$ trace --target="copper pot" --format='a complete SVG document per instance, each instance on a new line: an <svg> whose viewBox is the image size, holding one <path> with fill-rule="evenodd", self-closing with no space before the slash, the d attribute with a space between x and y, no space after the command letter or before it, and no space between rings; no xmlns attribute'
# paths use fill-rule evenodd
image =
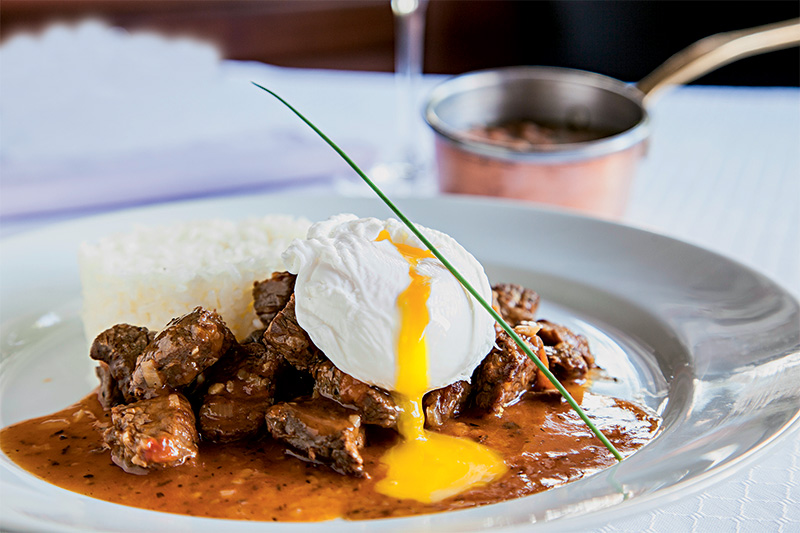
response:
<svg viewBox="0 0 800 533"><path fill-rule="evenodd" d="M651 127L647 107L661 89L679 83L685 83L732 61L759 53L800 44L800 21L794 20L751 29L714 35L697 42L673 57L637 84L629 84L604 75L567 68L522 66L478 71L457 76L442 83L431 92L425 110L425 120L435 132L436 154L440 187L443 192L497 196L548 203L610 218L621 216L626 206L630 187L639 163L646 153ZM480 133L483 127L516 122L527 121L568 131L594 132L594 139L529 145L523 147L490 141Z"/></svg>

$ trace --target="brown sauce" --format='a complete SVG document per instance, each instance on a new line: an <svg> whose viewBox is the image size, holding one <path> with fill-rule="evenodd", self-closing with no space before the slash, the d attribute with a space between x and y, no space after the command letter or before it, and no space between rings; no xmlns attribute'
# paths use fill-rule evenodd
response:
<svg viewBox="0 0 800 533"><path fill-rule="evenodd" d="M342 476L323 466L304 462L286 453L283 445L269 439L222 445L202 443L199 455L192 463L143 475L127 474L111 462L109 451L103 449L101 429L110 419L93 394L57 413L10 426L0 431L0 445L4 453L21 467L48 482L72 491L115 503L159 511L205 517L267 521L317 521L340 517L356 520L410 515L461 509L513 499L545 490L577 479L613 464L615 459L560 397L529 394L507 409L503 418L462 416L443 425L442 432L472 438L503 454L510 471L497 481L432 505L386 497L372 490L375 482L383 477L380 458L397 437L392 431L370 433L363 454L371 479L363 480ZM577 400L622 454L628 456L652 438L660 425L659 417L628 402L574 390Z"/></svg>
<svg viewBox="0 0 800 533"><path fill-rule="evenodd" d="M573 127L562 125L548 126L529 120L514 120L494 125L477 126L470 129L466 134L469 138L519 151L525 151L548 146L594 141L611 135L613 133L580 127Z"/></svg>

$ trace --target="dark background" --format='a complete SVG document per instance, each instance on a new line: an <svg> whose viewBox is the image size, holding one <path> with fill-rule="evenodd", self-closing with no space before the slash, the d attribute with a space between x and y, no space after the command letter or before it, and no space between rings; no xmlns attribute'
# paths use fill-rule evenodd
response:
<svg viewBox="0 0 800 533"><path fill-rule="evenodd" d="M591 70L627 81L638 81L674 53L706 35L800 17L800 3L796 0L759 1L567 0L430 0L426 36L425 72L453 74L483 68L524 64L556 65ZM388 0L1 0L0 5L0 38L5 40L19 31L39 30L51 21L77 21L89 17L102 19L128 29L154 29L171 34L195 36L217 43L226 58L261 61L284 66L390 71L393 67L393 20ZM722 68L698 80L702 84L800 86L800 52L795 48L745 59Z"/></svg>

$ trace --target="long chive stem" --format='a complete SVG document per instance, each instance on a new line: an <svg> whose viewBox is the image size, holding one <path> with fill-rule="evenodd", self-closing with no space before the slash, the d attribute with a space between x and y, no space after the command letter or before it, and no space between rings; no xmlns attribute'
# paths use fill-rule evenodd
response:
<svg viewBox="0 0 800 533"><path fill-rule="evenodd" d="M332 140L291 105L274 92L252 81L252 84L270 94L286 106L313 130L343 158L364 181L383 201L391 210L454 276L463 286L494 319L525 353L556 388L596 436L619 461L623 460L622 456L604 434L600 431L566 389L530 348L501 316L477 291L419 230L372 181L344 151L335 144Z"/></svg>

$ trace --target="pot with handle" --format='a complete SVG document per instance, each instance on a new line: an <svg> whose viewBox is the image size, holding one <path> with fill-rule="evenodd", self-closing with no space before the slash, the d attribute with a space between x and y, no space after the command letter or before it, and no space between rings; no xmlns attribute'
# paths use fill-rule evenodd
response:
<svg viewBox="0 0 800 533"><path fill-rule="evenodd" d="M800 20L796 19L750 29L716 34L698 41L672 57L637 84L629 84L607 76L580 70L555 67L520 66L478 71L456 76L437 86L430 95L425 110L425 119L435 133L436 153L440 187L443 192L497 196L548 203L614 219L624 212L631 183L639 162L646 152L651 126L647 109L664 89L677 84L687 83L719 67L745 57L800 44ZM515 139L519 132L532 130L535 141Z"/></svg>

